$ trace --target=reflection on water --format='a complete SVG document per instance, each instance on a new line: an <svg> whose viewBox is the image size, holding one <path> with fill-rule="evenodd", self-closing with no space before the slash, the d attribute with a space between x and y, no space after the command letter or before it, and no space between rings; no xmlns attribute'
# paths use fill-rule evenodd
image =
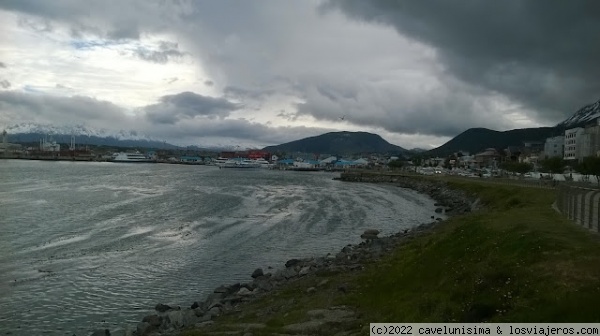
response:
<svg viewBox="0 0 600 336"><path fill-rule="evenodd" d="M390 186L346 183L331 180L338 174L303 172L218 170L213 167L148 164L121 164L0 160L0 300L5 308L0 311L0 332L15 335L45 334L56 335L87 335L92 329L103 328L116 329L128 323L135 324L159 302L187 305L203 297L219 284L250 280L249 274L257 267L279 267L289 258L321 255L337 251L346 244L360 242L359 236L365 228L378 228L386 235L428 220L433 213L433 201L413 192Z"/></svg>

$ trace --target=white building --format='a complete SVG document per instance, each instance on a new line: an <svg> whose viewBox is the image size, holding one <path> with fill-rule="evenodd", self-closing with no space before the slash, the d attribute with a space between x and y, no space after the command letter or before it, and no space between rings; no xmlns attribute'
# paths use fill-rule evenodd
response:
<svg viewBox="0 0 600 336"><path fill-rule="evenodd" d="M598 156L600 152L600 119L597 119L596 123L592 125L589 125L584 128L584 132L581 139L581 146L578 146L578 152L580 161L585 157L592 156Z"/></svg>
<svg viewBox="0 0 600 336"><path fill-rule="evenodd" d="M546 158L557 157L564 157L565 140L565 136L555 136L557 137L547 138L544 147L544 154Z"/></svg>
<svg viewBox="0 0 600 336"><path fill-rule="evenodd" d="M575 160L579 159L579 154L581 150L577 148L582 146L582 139L584 132L584 128L577 128L569 129L565 131L564 142L564 157L563 155L564 160Z"/></svg>

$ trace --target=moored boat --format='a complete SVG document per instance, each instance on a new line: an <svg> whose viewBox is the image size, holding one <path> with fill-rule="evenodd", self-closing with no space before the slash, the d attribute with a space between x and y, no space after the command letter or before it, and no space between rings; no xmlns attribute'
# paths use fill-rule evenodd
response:
<svg viewBox="0 0 600 336"><path fill-rule="evenodd" d="M253 160L238 158L234 159L230 159L223 163L218 163L217 165L221 168L247 168L245 169L252 168L260 168L260 164L253 162Z"/></svg>
<svg viewBox="0 0 600 336"><path fill-rule="evenodd" d="M139 163L147 163L156 162L143 154L139 152L120 152L118 153L114 153L109 161L114 162L118 162Z"/></svg>

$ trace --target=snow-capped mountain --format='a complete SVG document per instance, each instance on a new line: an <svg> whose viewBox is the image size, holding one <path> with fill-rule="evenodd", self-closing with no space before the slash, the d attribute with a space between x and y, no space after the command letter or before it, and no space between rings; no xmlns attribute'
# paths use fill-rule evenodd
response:
<svg viewBox="0 0 600 336"><path fill-rule="evenodd" d="M154 141L156 140L145 135L133 130L128 131L122 130L116 131L112 131L105 129L98 129L83 125L67 125L59 126L47 124L27 123L18 124L6 127L7 134L27 134L32 133L45 134L49 136L58 135L69 135L89 137L112 138L119 140L139 140Z"/></svg>
<svg viewBox="0 0 600 336"><path fill-rule="evenodd" d="M561 128L572 128L582 126L588 124L592 122L596 119L600 117L600 99L594 103L587 105L578 110L574 115L562 122L556 125L556 127Z"/></svg>
<svg viewBox="0 0 600 336"><path fill-rule="evenodd" d="M60 126L47 124L29 123L22 123L13 125L4 128L8 134L11 142L24 143L36 143L44 138L62 143L69 143L74 135L76 144L81 145L96 145L126 147L135 147L156 148L172 149L180 147L165 142L157 140L133 130L127 131L125 130L113 131L105 129L99 129L83 125L64 125Z"/></svg>
<svg viewBox="0 0 600 336"><path fill-rule="evenodd" d="M230 138L203 138L201 146L186 144L173 144L153 138L140 132L133 130L121 130L117 131L111 130L94 128L86 125L64 125L60 126L47 124L29 123L21 123L2 128L0 125L0 133L5 129L9 136L10 142L23 143L36 143L44 138L62 143L69 143L74 135L76 144L81 145L93 145L123 147L131 147L173 149L205 150L214 151L240 151L259 147L254 144L243 144L238 140Z"/></svg>

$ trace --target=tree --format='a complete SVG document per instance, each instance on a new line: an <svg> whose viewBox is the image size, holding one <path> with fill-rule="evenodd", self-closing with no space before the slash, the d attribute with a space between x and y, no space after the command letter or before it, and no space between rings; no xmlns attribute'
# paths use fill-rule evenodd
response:
<svg viewBox="0 0 600 336"><path fill-rule="evenodd" d="M599 186L600 186L600 157L594 157L585 157L581 163L577 164L576 168L579 173L583 175L593 175L596 179Z"/></svg>
<svg viewBox="0 0 600 336"><path fill-rule="evenodd" d="M547 173L551 174L552 177L553 175L554 174L562 174L564 170L565 166L565 162L562 158L558 157L553 157L540 161L541 169L540 169L543 173Z"/></svg>
<svg viewBox="0 0 600 336"><path fill-rule="evenodd" d="M421 156L419 155L414 155L411 160L415 166L421 166L423 160Z"/></svg>
<svg viewBox="0 0 600 336"><path fill-rule="evenodd" d="M398 159L396 160L391 161L388 163L388 167L391 169L399 169L403 167L404 166L404 162Z"/></svg>
<svg viewBox="0 0 600 336"><path fill-rule="evenodd" d="M516 162L509 161L501 163L500 168L501 168L507 171L522 174L529 172L533 169L533 165L528 163L522 162Z"/></svg>

